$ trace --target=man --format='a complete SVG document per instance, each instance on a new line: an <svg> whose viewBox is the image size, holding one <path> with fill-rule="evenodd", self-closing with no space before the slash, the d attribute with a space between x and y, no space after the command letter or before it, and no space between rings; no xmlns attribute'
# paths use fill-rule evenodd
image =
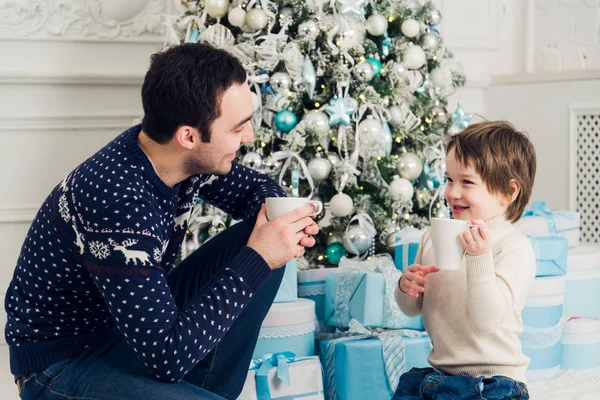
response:
<svg viewBox="0 0 600 400"><path fill-rule="evenodd" d="M143 125L130 128L70 173L50 194L34 220L24 244L4 303L8 314L5 336L10 347L10 365L23 399L83 398L88 399L236 399L243 385L260 326L277 292L286 262L303 254L304 248L313 246L318 228L311 218L312 206L305 207L268 222L263 203L266 197L284 195L280 187L267 177L233 162L237 149L254 138L251 124L252 100L243 67L230 54L203 44L185 44L154 55L142 89ZM244 220L212 239L174 268L173 264L185 234L189 217L198 197Z"/></svg>

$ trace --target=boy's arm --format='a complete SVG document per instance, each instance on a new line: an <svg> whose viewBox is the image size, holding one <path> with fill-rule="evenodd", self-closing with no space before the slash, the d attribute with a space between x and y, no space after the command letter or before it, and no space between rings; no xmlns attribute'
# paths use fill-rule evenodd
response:
<svg viewBox="0 0 600 400"><path fill-rule="evenodd" d="M497 250L478 256L466 256L467 268L467 303L469 320L475 331L486 333L495 331L504 321L511 312L521 312L524 304L528 289L535 276L535 253L530 242L526 237L522 236L507 243L503 243Z"/></svg>
<svg viewBox="0 0 600 400"><path fill-rule="evenodd" d="M420 293L418 298L415 298L401 291L399 287L400 281L399 281L395 289L395 299L401 310L404 314L410 317L415 317L421 315L421 311L424 293ZM422 256L424 244L431 234L429 230L422 236L414 263L415 264L422 264Z"/></svg>

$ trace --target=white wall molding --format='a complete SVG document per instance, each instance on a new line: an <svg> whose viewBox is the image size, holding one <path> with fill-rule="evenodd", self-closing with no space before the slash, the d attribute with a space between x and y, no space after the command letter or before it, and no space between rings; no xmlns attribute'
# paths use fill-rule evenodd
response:
<svg viewBox="0 0 600 400"><path fill-rule="evenodd" d="M73 130L102 129L124 129L139 121L142 115L128 114L123 115L90 115L68 116L33 116L11 117L0 117L0 132L24 131Z"/></svg>
<svg viewBox="0 0 600 400"><path fill-rule="evenodd" d="M181 14L174 9L175 2L160 0L130 0L126 1L108 0L0 0L0 38L18 38L28 40L51 39L67 40L136 41L159 41L163 39L163 27L159 16L174 13Z"/></svg>
<svg viewBox="0 0 600 400"><path fill-rule="evenodd" d="M527 83L557 82L566 81L595 80L600 80L600 69L580 69L582 70L560 71L537 72L527 73L521 73L505 75L500 75L492 77L491 82L492 85L520 84Z"/></svg>
<svg viewBox="0 0 600 400"><path fill-rule="evenodd" d="M133 74L103 73L53 73L49 72L45 73L16 71L0 71L0 84L28 84L32 85L41 84L72 85L103 85L116 86L142 86L144 77L143 73Z"/></svg>
<svg viewBox="0 0 600 400"><path fill-rule="evenodd" d="M31 206L25 206L21 207L17 206L0 206L0 224L11 223L31 223L40 207L38 205L37 207Z"/></svg>

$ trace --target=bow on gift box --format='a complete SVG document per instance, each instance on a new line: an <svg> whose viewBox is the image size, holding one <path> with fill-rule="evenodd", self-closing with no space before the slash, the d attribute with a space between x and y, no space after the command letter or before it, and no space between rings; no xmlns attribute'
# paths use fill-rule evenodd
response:
<svg viewBox="0 0 600 400"><path fill-rule="evenodd" d="M556 223L553 217L557 215L569 219L575 218L574 214L564 212L556 211L549 210L546 206L546 202L539 201L532 204L531 210L525 211L522 216L534 216L543 217L547 222L548 226L548 230L552 233L557 233Z"/></svg>
<svg viewBox="0 0 600 400"><path fill-rule="evenodd" d="M355 290L361 283L356 281L365 279L365 274L369 272L377 272L383 274L385 284L384 327L398 328L404 325L404 322L407 317L401 312L394 298L394 291L401 274L395 267L392 259L389 254L381 254L372 257L368 260L362 261L344 257L340 260L339 267L340 272L348 272L341 276L336 292L335 301L335 312L336 326L347 326L350 321L349 308L350 301L354 295Z"/></svg>
<svg viewBox="0 0 600 400"><path fill-rule="evenodd" d="M393 247L397 246L402 245L402 267L404 268L408 267L409 258L409 248L410 244L415 243L419 243L425 231L424 229L418 229L412 226L408 226L394 233L397 239L397 240L388 247Z"/></svg>
<svg viewBox="0 0 600 400"><path fill-rule="evenodd" d="M276 377L283 382L289 385L290 383L289 364L309 359L307 358L297 358L294 352L279 352L277 353L268 353L259 359L252 360L250 366L249 370L256 370L256 380L257 400L271 400L271 396L268 377L269 372L272 368L276 368Z"/></svg>
<svg viewBox="0 0 600 400"><path fill-rule="evenodd" d="M343 337L329 341L327 344L326 357L326 370L328 397L329 400L338 400L335 379L335 348L338 343L350 340L358 340L372 338L376 338L380 340L382 344L382 354L384 361L386 375L389 387L392 392L396 390L400 377L405 371L405 345L404 338L414 338L428 336L425 332L404 329L396 330L387 330L379 328L370 329L366 328L356 320L352 319L349 324L349 330L345 332Z"/></svg>

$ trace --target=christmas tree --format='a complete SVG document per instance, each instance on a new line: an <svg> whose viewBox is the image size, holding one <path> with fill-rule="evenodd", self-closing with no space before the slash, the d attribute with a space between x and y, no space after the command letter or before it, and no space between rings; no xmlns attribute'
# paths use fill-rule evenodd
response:
<svg viewBox="0 0 600 400"><path fill-rule="evenodd" d="M432 3L413 0L334 0L303 0L255 1L204 0L183 2L183 13L168 24L167 45L185 42L205 42L226 50L238 57L247 71L254 98L255 113L253 119L255 142L240 151L238 162L273 177L292 196L312 197L328 205L318 218L321 228L316 245L304 255L310 265L336 265L342 256L353 255L361 258L387 251L396 238L396 232L406 226L422 227L428 225L431 216L448 216L443 199L444 164L443 138L464 128L471 118L459 107L451 116L447 110L447 98L465 82L460 66L446 47L438 30L442 16ZM194 215L184 255L231 224L227 216L209 205L199 205Z"/></svg>

